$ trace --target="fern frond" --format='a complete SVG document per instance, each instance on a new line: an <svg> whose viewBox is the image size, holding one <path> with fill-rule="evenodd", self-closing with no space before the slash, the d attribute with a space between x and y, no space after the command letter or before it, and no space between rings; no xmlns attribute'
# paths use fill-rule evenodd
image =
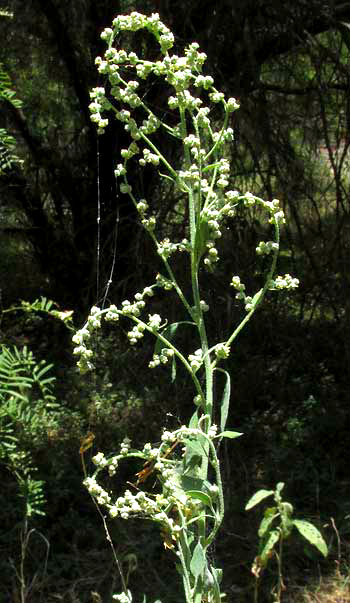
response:
<svg viewBox="0 0 350 603"><path fill-rule="evenodd" d="M14 152L14 148L16 143L15 139L4 129L0 127L0 175L5 173L12 168L13 164L18 163L20 160ZM12 105L16 109L20 109L22 106L22 102L17 98L16 93L12 88L12 83L10 77L4 69L2 64L0 62L0 102L6 102Z"/></svg>

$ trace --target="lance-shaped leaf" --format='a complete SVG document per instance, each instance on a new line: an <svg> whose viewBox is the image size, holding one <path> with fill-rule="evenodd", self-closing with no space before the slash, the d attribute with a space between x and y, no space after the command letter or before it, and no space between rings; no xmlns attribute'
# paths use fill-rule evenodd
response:
<svg viewBox="0 0 350 603"><path fill-rule="evenodd" d="M317 528L312 524L304 520L298 520L296 519L292 522L299 532L307 541L318 549L325 558L328 554L328 549L326 544L321 534Z"/></svg>
<svg viewBox="0 0 350 603"><path fill-rule="evenodd" d="M199 490L187 490L186 493L189 497L202 502L203 504L212 508L212 501L210 496L204 492Z"/></svg>
<svg viewBox="0 0 350 603"><path fill-rule="evenodd" d="M274 490L269 490L261 489L253 495L246 505L244 510L249 510L258 504L263 500L268 497L274 494Z"/></svg>
<svg viewBox="0 0 350 603"><path fill-rule="evenodd" d="M221 437L219 438L225 437L230 439L234 439L243 435L241 432L239 432L228 430L226 430L215 436L216 438Z"/></svg>
<svg viewBox="0 0 350 603"><path fill-rule="evenodd" d="M263 538L266 534L275 518L278 517L277 508L275 507L271 507L267 509L266 509L258 531L258 534L259 538Z"/></svg>
<svg viewBox="0 0 350 603"><path fill-rule="evenodd" d="M260 551L260 555L259 555L264 565L266 564L269 559L271 555L271 553L275 545L279 540L280 536L280 530L276 529L270 532Z"/></svg>
<svg viewBox="0 0 350 603"><path fill-rule="evenodd" d="M220 407L220 431L224 431L226 424L228 416L229 407L231 391L231 381L230 376L228 372L220 368L216 368L216 370L221 372L225 374L226 380L224 388L221 402Z"/></svg>
<svg viewBox="0 0 350 603"><path fill-rule="evenodd" d="M198 542L194 550L192 558L190 564L190 570L193 576L197 578L202 575L207 563L204 550L201 544Z"/></svg>

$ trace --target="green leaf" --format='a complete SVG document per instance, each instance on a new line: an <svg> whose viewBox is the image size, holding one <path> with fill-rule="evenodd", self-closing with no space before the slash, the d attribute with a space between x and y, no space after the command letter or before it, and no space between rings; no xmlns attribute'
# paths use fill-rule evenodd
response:
<svg viewBox="0 0 350 603"><path fill-rule="evenodd" d="M195 475L202 463L203 457L206 455L203 445L206 442L201 443L200 440L185 440L185 451L181 468L182 474ZM193 489L199 489L194 487Z"/></svg>
<svg viewBox="0 0 350 603"><path fill-rule="evenodd" d="M260 552L261 561L265 564L266 564L275 545L279 540L280 536L280 531L277 529L270 531L269 535Z"/></svg>
<svg viewBox="0 0 350 603"><path fill-rule="evenodd" d="M203 504L207 506L212 507L212 502L211 497L207 494L199 490L187 490L186 492L187 496L196 500L200 500Z"/></svg>
<svg viewBox="0 0 350 603"><path fill-rule="evenodd" d="M228 372L220 368L216 368L217 371L224 373L226 377L226 381L224 389L220 406L220 431L224 431L226 424L228 416L229 407L231 391L231 381L230 376Z"/></svg>
<svg viewBox="0 0 350 603"><path fill-rule="evenodd" d="M274 490L268 490L262 489L258 491L251 497L251 498L246 505L245 508L246 511L249 510L258 504L263 500L268 497L274 494Z"/></svg>
<svg viewBox="0 0 350 603"><path fill-rule="evenodd" d="M271 507L267 509L266 509L258 531L258 534L259 538L263 538L265 536L269 529L273 521L277 516L278 518L277 508L275 507Z"/></svg>
<svg viewBox="0 0 350 603"><path fill-rule="evenodd" d="M181 475L180 478L182 488L186 493L189 491L198 491L206 493L210 492L210 482L207 481L200 478L185 475Z"/></svg>
<svg viewBox="0 0 350 603"><path fill-rule="evenodd" d="M176 358L175 354L172 358L171 378L171 381L173 384L176 378Z"/></svg>
<svg viewBox="0 0 350 603"><path fill-rule="evenodd" d="M283 502L281 505L281 506L283 510L283 515L288 518L290 518L292 515L294 511L294 509L292 505L288 502Z"/></svg>
<svg viewBox="0 0 350 603"><path fill-rule="evenodd" d="M251 303L254 306L256 306L260 301L261 296L263 291L263 289L260 289L254 296Z"/></svg>
<svg viewBox="0 0 350 603"><path fill-rule="evenodd" d="M189 423L189 427L192 428L197 428L198 426L198 414L197 409L192 416Z"/></svg>
<svg viewBox="0 0 350 603"><path fill-rule="evenodd" d="M217 568L211 567L211 570L213 575L216 579L218 584L220 584L222 580L223 572L224 571L220 568Z"/></svg>
<svg viewBox="0 0 350 603"><path fill-rule="evenodd" d="M12 396L16 398L16 399L23 400L24 402L28 401L28 397L24 395L23 395L17 391L7 389L0 388L0 394L6 394L6 396Z"/></svg>
<svg viewBox="0 0 350 603"><path fill-rule="evenodd" d="M205 554L202 545L198 542L194 550L192 558L190 564L190 570L193 576L197 578L202 574L207 564Z"/></svg>
<svg viewBox="0 0 350 603"><path fill-rule="evenodd" d="M312 524L304 520L298 520L293 520L293 524L297 529L302 536L311 544L317 548L325 558L328 554L328 549L326 544L321 534L317 528Z"/></svg>
<svg viewBox="0 0 350 603"><path fill-rule="evenodd" d="M225 437L230 439L234 439L243 435L243 433L239 432L232 431L230 430L226 430L215 436L216 438L221 437L219 438Z"/></svg>
<svg viewBox="0 0 350 603"><path fill-rule="evenodd" d="M276 489L276 493L279 494L281 493L284 488L285 485L284 482L280 482L278 483L277 484Z"/></svg>
<svg viewBox="0 0 350 603"><path fill-rule="evenodd" d="M211 587L213 594L213 603L220 603L223 601L222 600L220 592L220 583L222 576L222 570L211 567L209 572L207 568L207 573L210 577L212 582L212 586Z"/></svg>

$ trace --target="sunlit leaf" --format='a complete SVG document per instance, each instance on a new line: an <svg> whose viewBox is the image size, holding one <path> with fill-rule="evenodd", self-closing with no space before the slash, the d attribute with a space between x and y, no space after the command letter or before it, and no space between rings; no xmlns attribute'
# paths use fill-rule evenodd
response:
<svg viewBox="0 0 350 603"><path fill-rule="evenodd" d="M328 554L328 549L326 544L321 534L317 528L312 524L304 520L298 520L293 520L293 524L299 532L307 541L318 549L325 558Z"/></svg>
<svg viewBox="0 0 350 603"><path fill-rule="evenodd" d="M254 296L251 302L252 305L255 306L259 303L263 290L264 289L260 289Z"/></svg>
<svg viewBox="0 0 350 603"><path fill-rule="evenodd" d="M225 374L226 378L225 386L224 388L220 406L220 431L224 431L226 424L228 416L229 406L231 391L231 381L229 373L221 368L217 368L216 370L221 372Z"/></svg>
<svg viewBox="0 0 350 603"><path fill-rule="evenodd" d="M268 537L261 550L259 555L261 559L264 564L267 562L270 557L272 552L275 545L279 540L280 536L280 531L276 529L270 532Z"/></svg>
<svg viewBox="0 0 350 603"><path fill-rule="evenodd" d="M232 430L227 430L222 432L216 436L214 437L225 437L230 439L234 439L243 435L244 434L240 432L230 431Z"/></svg>
<svg viewBox="0 0 350 603"><path fill-rule="evenodd" d="M266 534L275 518L279 515L276 512L276 507L271 507L267 509L266 509L258 531L258 534L259 538L263 538Z"/></svg>
<svg viewBox="0 0 350 603"><path fill-rule="evenodd" d="M201 502L207 506L212 507L212 502L211 497L207 494L201 491L197 490L187 490L186 492L187 496L196 500L200 500Z"/></svg>
<svg viewBox="0 0 350 603"><path fill-rule="evenodd" d="M261 489L254 494L248 502L245 507L245 510L249 510L258 504L263 500L268 497L274 494L274 490L269 490Z"/></svg>
<svg viewBox="0 0 350 603"><path fill-rule="evenodd" d="M196 578L202 574L207 564L205 554L202 545L198 542L194 550L192 558L190 564L190 570L193 576Z"/></svg>

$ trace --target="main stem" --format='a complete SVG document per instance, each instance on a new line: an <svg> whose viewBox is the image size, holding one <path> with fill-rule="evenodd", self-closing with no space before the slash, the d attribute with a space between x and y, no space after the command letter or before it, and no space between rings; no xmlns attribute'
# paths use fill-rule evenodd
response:
<svg viewBox="0 0 350 603"><path fill-rule="evenodd" d="M213 409L213 370L211 365L207 335L200 301L199 280L198 276L200 259L197 246L197 229L200 228L200 192L195 192L192 187L188 193L191 252L191 279L194 308L193 317L197 325L200 339L202 353L204 358L204 365L206 382L205 391L205 400L204 413L209 417L205 424L205 431L207 434L211 424ZM184 141L187 135L187 130L185 110L180 104L179 110L180 118L181 137ZM209 456L209 448L206 444L205 451L202 461L202 475L203 479L207 479ZM185 164L188 168L191 164L191 158L189 149L185 145Z"/></svg>

